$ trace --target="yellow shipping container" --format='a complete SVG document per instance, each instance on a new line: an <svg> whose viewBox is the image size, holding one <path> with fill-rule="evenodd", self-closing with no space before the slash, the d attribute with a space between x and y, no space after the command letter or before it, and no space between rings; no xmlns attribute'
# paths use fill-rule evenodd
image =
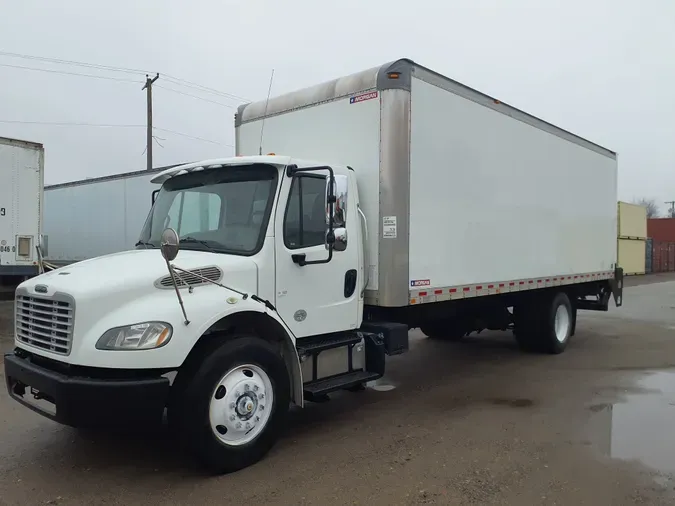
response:
<svg viewBox="0 0 675 506"><path fill-rule="evenodd" d="M624 269L624 274L628 275L645 274L646 239L618 239L618 266Z"/></svg>
<svg viewBox="0 0 675 506"><path fill-rule="evenodd" d="M647 236L647 222L646 207L634 204L623 202L618 202L618 238L624 238L645 239Z"/></svg>

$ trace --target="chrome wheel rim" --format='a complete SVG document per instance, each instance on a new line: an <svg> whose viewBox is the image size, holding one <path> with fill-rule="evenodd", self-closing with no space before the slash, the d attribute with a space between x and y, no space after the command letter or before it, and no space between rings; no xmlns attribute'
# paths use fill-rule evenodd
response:
<svg viewBox="0 0 675 506"><path fill-rule="evenodd" d="M274 400L273 386L269 376L261 367L251 364L233 367L221 378L212 392L209 408L209 419L212 432L221 443L231 446L240 446L248 443L257 437L265 428L270 418Z"/></svg>

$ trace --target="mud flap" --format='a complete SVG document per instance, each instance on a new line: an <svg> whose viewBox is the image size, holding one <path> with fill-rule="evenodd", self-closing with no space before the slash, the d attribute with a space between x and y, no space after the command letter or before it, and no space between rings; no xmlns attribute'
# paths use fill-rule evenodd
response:
<svg viewBox="0 0 675 506"><path fill-rule="evenodd" d="M615 273L614 278L609 280L609 283L616 307L621 307L622 303L623 294L624 276L624 270L620 267L615 267Z"/></svg>

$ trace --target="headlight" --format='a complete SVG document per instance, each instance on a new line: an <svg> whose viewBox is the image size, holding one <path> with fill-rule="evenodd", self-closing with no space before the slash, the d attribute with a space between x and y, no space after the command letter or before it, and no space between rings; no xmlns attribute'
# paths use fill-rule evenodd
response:
<svg viewBox="0 0 675 506"><path fill-rule="evenodd" d="M137 324L113 328L105 332L99 339L96 344L96 348L100 350L141 350L156 349L168 343L172 335L172 328L170 324L162 322L147 322Z"/></svg>

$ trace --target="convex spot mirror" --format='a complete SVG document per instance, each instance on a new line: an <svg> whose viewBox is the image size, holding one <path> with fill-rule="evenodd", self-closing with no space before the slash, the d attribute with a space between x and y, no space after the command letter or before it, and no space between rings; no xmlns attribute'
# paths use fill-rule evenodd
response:
<svg viewBox="0 0 675 506"><path fill-rule="evenodd" d="M173 261L176 258L179 251L179 245L180 241L177 233L173 228L168 228L163 231L161 238L160 249L162 255L167 262Z"/></svg>

